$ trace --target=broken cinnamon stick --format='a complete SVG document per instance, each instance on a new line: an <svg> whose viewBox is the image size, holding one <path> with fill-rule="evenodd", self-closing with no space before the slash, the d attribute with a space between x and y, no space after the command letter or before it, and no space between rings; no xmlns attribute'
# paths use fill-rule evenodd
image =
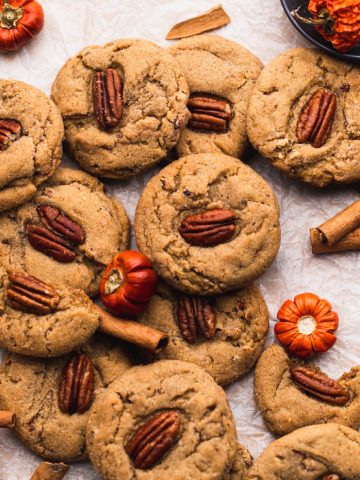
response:
<svg viewBox="0 0 360 480"><path fill-rule="evenodd" d="M339 240L346 236L346 235L360 226L360 200L357 200L346 208L325 222L317 228L321 235L322 241L329 246L332 246L339 242Z"/></svg>
<svg viewBox="0 0 360 480"><path fill-rule="evenodd" d="M228 24L231 20L221 5L217 5L217 6L208 11L204 14L195 17L176 24L169 32L166 37L167 40L171 40L189 37L203 33L212 30L220 28Z"/></svg>
<svg viewBox="0 0 360 480"><path fill-rule="evenodd" d="M12 428L15 426L15 422L16 418L14 413L9 411L0 411L0 428Z"/></svg>
<svg viewBox="0 0 360 480"><path fill-rule="evenodd" d="M360 250L360 227L352 231L346 235L339 241L334 245L329 245L323 242L322 238L323 238L319 230L315 228L310 229L310 233L312 249L312 254L321 254L341 252L343 251Z"/></svg>
<svg viewBox="0 0 360 480"><path fill-rule="evenodd" d="M131 343L154 353L158 353L167 346L169 338L168 335L160 331L141 324L135 321L125 320L114 316L96 304L94 306L100 315L99 330L112 336Z"/></svg>
<svg viewBox="0 0 360 480"><path fill-rule="evenodd" d="M360 249L360 200L357 200L342 211L338 213L318 227L310 229L310 235L313 254L319 254L332 253L344 251L356 250Z"/></svg>
<svg viewBox="0 0 360 480"><path fill-rule="evenodd" d="M63 463L58 463L42 462L38 467L29 480L62 480L68 471L69 470L69 466Z"/></svg>

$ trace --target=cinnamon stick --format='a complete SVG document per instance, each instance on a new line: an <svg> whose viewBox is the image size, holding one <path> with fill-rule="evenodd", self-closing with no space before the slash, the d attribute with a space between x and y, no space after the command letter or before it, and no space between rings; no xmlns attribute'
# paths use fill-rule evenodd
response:
<svg viewBox="0 0 360 480"><path fill-rule="evenodd" d="M58 463L42 462L38 467L29 480L61 480L65 476L69 469L69 466L63 463Z"/></svg>
<svg viewBox="0 0 360 480"><path fill-rule="evenodd" d="M176 24L169 32L166 37L167 40L171 40L189 37L203 33L212 30L220 28L228 24L231 20L221 5L217 5L217 6L208 11L204 14L195 17Z"/></svg>
<svg viewBox="0 0 360 480"><path fill-rule="evenodd" d="M321 254L330 253L360 249L360 200L357 200L342 211L338 213L318 227L310 229L310 235L313 254Z"/></svg>
<svg viewBox="0 0 360 480"><path fill-rule="evenodd" d="M325 243L329 246L332 246L339 242L339 240L346 236L346 235L360 226L360 200L357 200L342 211L337 214L318 227L317 228L321 234L322 240Z"/></svg>
<svg viewBox="0 0 360 480"><path fill-rule="evenodd" d="M10 411L0 411L0 428L14 428L16 419L16 417L14 413Z"/></svg>
<svg viewBox="0 0 360 480"><path fill-rule="evenodd" d="M343 251L360 250L360 227L352 231L346 235L339 241L334 245L329 245L323 242L323 238L320 231L315 228L310 229L310 233L312 249L312 254L321 254L341 252Z"/></svg>
<svg viewBox="0 0 360 480"><path fill-rule="evenodd" d="M131 343L154 353L157 353L166 347L169 339L168 335L158 330L148 327L137 322L123 319L114 316L99 306L98 305L94 305L100 316L99 330L112 336Z"/></svg>

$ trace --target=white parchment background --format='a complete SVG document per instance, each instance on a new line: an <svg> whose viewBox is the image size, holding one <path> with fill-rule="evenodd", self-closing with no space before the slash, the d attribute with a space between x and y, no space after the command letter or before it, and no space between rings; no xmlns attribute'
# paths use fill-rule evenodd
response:
<svg viewBox="0 0 360 480"><path fill-rule="evenodd" d="M359 316L360 304L359 264L360 254L350 253L315 258L310 254L308 228L319 224L357 198L358 194L356 187L333 188L320 191L289 180L269 166L265 159L253 155L246 161L271 183L278 196L281 206L282 244L277 260L259 282L270 311L271 320L268 344L273 343L273 327L277 311L283 300L305 291L311 291L330 300L340 316L338 341L331 351L316 360L327 373L335 377L359 362L360 352ZM0 77L23 80L49 93L53 79L64 62L84 47L126 37L143 37L165 46L164 36L174 23L206 11L215 5L216 0L40 0L46 12L46 28L31 45L14 55L0 55ZM223 4L232 19L231 24L218 32L225 37L239 42L261 58L264 64L281 52L293 46L308 45L291 26L282 10L279 0L223 0ZM253 456L257 457L272 438L264 426L253 400L252 374L227 389L232 409L235 414L240 441L248 447ZM40 460L24 448L9 431L0 431L0 480L28 480ZM139 194L153 172L129 181L107 184L107 191L121 200L132 220ZM66 479L87 480L99 479L88 464L72 466Z"/></svg>

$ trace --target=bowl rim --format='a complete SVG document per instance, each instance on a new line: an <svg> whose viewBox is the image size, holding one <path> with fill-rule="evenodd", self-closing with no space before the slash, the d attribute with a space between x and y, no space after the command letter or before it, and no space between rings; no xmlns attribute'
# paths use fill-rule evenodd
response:
<svg viewBox="0 0 360 480"><path fill-rule="evenodd" d="M288 18L292 24L300 34L306 38L313 44L332 55L344 60L345 59L355 61L360 61L360 54L355 54L338 52L333 48L329 46L323 44L315 39L303 29L301 25L293 16L289 7L287 3L288 0L280 0L283 8Z"/></svg>

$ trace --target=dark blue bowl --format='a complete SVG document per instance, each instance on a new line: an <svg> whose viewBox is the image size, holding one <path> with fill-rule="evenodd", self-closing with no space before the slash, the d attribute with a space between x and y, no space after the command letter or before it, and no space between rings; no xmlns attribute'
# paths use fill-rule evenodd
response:
<svg viewBox="0 0 360 480"><path fill-rule="evenodd" d="M310 17L310 16L307 10L308 1L300 0L281 0L281 3L290 21L300 33L312 43L329 54L333 55L342 59L360 61L360 44L354 47L347 53L342 53L335 50L330 43L325 40L315 29L313 26L301 22L292 16L291 12L301 6L299 13L305 17Z"/></svg>

